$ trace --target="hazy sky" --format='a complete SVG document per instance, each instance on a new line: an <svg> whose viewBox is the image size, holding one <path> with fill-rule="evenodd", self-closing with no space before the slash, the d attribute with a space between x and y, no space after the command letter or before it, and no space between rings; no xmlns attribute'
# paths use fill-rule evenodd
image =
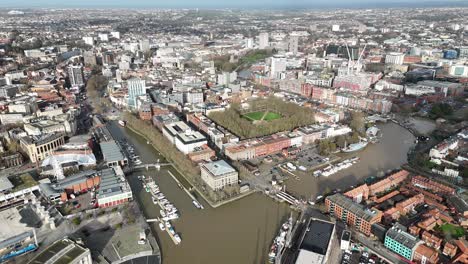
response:
<svg viewBox="0 0 468 264"><path fill-rule="evenodd" d="M253 0L161 0L0 0L0 7L54 7L58 8L65 7L116 7L120 8L165 7L191 8L196 7L205 8L214 7L253 7L262 8L295 7L359 7L363 8L383 6L424 6L453 5L467 5L468 0Z"/></svg>

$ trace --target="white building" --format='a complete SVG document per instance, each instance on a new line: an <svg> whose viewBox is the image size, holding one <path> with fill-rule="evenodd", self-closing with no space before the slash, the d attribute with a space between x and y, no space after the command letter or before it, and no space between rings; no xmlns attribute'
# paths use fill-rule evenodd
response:
<svg viewBox="0 0 468 264"><path fill-rule="evenodd" d="M200 166L201 172L201 178L211 189L216 190L220 190L229 185L233 185L238 183L238 172L225 161L223 159L218 161L203 164Z"/></svg>
<svg viewBox="0 0 468 264"><path fill-rule="evenodd" d="M107 33L102 33L98 34L98 38L101 40L99 41L106 42L109 40L108 35Z"/></svg>
<svg viewBox="0 0 468 264"><path fill-rule="evenodd" d="M282 72L286 71L286 59L283 57L278 56L274 56L271 60L270 76L276 78L277 78L278 74Z"/></svg>
<svg viewBox="0 0 468 264"><path fill-rule="evenodd" d="M83 37L83 42L84 40L85 44L93 46L94 44L94 38L90 36L86 37Z"/></svg>
<svg viewBox="0 0 468 264"><path fill-rule="evenodd" d="M61 263L76 264L93 264L91 254L89 249L82 246L67 238L63 238L55 242L44 250L43 250L32 259L29 263L57 264Z"/></svg>
<svg viewBox="0 0 468 264"><path fill-rule="evenodd" d="M112 37L117 38L115 39L120 39L120 32L116 31L114 31L110 33Z"/></svg>
<svg viewBox="0 0 468 264"><path fill-rule="evenodd" d="M163 135L167 138L174 144L175 144L177 149L183 153L186 154L193 152L195 148L200 147L207 144L207 140L205 136L203 136L200 132L191 130L191 129L185 122L180 121L169 124L166 124L163 129Z"/></svg>
<svg viewBox="0 0 468 264"><path fill-rule="evenodd" d="M392 52L388 54L387 54L385 58L385 64L391 64L398 65L402 65L404 61L405 54L397 52Z"/></svg>
<svg viewBox="0 0 468 264"><path fill-rule="evenodd" d="M340 25L332 25L332 31L335 32L340 31Z"/></svg>
<svg viewBox="0 0 468 264"><path fill-rule="evenodd" d="M252 49L254 45L254 41L253 38L249 38L245 39L245 48L248 49Z"/></svg>
<svg viewBox="0 0 468 264"><path fill-rule="evenodd" d="M263 32L259 34L259 48L261 49L265 49L269 47L269 34L267 32Z"/></svg>
<svg viewBox="0 0 468 264"><path fill-rule="evenodd" d="M114 167L110 168L100 171L100 185L98 190L96 196L97 203L99 207L106 207L115 206L126 202L132 200L133 197L131 189L126 179L123 171L119 165Z"/></svg>
<svg viewBox="0 0 468 264"><path fill-rule="evenodd" d="M450 67L449 74L453 76L460 77L468 77L468 66L464 65L454 65Z"/></svg>
<svg viewBox="0 0 468 264"><path fill-rule="evenodd" d="M294 54L296 54L298 52L298 48L299 36L297 35L291 35L289 36L288 47L288 51Z"/></svg>

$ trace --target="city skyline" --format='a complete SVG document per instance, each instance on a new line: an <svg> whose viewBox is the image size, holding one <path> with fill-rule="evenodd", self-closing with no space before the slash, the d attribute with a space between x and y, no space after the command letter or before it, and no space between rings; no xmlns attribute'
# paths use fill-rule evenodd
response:
<svg viewBox="0 0 468 264"><path fill-rule="evenodd" d="M47 0L39 1L27 0L23 1L5 0L0 3L0 8L257 8L261 9L278 8L376 8L391 7L395 8L402 7L434 7L467 6L468 2L460 0L448 0L443 2L432 0L415 0L410 2L401 0L386 0L382 1L370 0L353 0L349 1L339 0L328 1L322 0L312 2L304 0L293 1L287 0L274 1L266 0L262 0L253 2L244 0L229 3L212 0L193 1L191 0L174 0L169 3L160 1L142 0L129 1L125 0L110 1L106 0L102 1L83 0L78 3L53 0Z"/></svg>

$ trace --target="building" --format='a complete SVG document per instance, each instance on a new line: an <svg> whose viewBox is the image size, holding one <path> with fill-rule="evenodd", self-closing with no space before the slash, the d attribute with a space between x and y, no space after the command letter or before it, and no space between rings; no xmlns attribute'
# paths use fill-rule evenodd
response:
<svg viewBox="0 0 468 264"><path fill-rule="evenodd" d="M383 192L387 191L397 186L403 182L409 176L409 172L405 170L402 170L398 172L391 175L384 179L373 184L369 186L370 191L369 195L376 195Z"/></svg>
<svg viewBox="0 0 468 264"><path fill-rule="evenodd" d="M31 162L35 162L40 161L44 159L65 143L64 134L60 133L53 133L49 134L46 134L38 136L32 136L24 137L20 139L20 148L24 151L31 161Z"/></svg>
<svg viewBox="0 0 468 264"><path fill-rule="evenodd" d="M417 187L430 190L436 193L450 195L454 195L456 190L453 188L435 181L418 175L418 176L413 177L411 180L411 184Z"/></svg>
<svg viewBox="0 0 468 264"><path fill-rule="evenodd" d="M148 39L143 39L139 41L139 47L142 52L146 52L150 50L150 43Z"/></svg>
<svg viewBox="0 0 468 264"><path fill-rule="evenodd" d="M13 85L5 85L0 87L0 98L9 98L13 97L17 94L19 90L17 86Z"/></svg>
<svg viewBox="0 0 468 264"><path fill-rule="evenodd" d="M326 198L325 203L328 212L349 225L354 227L358 230L364 234L368 236L371 234L371 228L372 224L380 222L382 217L382 212L374 208L370 209L363 206L354 202L349 198L343 195L344 194L337 193Z"/></svg>
<svg viewBox="0 0 468 264"><path fill-rule="evenodd" d="M97 61L96 56L93 51L85 51L83 54L84 64L92 66L97 65Z"/></svg>
<svg viewBox="0 0 468 264"><path fill-rule="evenodd" d="M84 85L84 81L83 68L81 65L70 65L68 68L68 76L70 80L71 85L74 86L82 86Z"/></svg>
<svg viewBox="0 0 468 264"><path fill-rule="evenodd" d="M238 183L238 172L225 161L224 160L214 161L215 162L205 163L200 165L201 173L201 177L204 182L213 190L220 190L229 185L233 185Z"/></svg>
<svg viewBox="0 0 468 264"><path fill-rule="evenodd" d="M98 207L108 207L118 205L126 202L132 200L132 192L123 172L120 166L115 167L106 169L100 172L100 183L99 188L96 194L96 199Z"/></svg>
<svg viewBox="0 0 468 264"><path fill-rule="evenodd" d="M278 56L274 56L271 60L270 76L274 78L277 78L278 74L285 71L286 69L286 59L283 57Z"/></svg>
<svg viewBox="0 0 468 264"><path fill-rule="evenodd" d="M308 264L312 263L317 264L323 264L328 263L329 258L332 246L335 239L335 226L333 223L321 220L315 219L310 219L307 227L304 234L302 236L302 240L299 247L299 253L297 258L294 264Z"/></svg>
<svg viewBox="0 0 468 264"><path fill-rule="evenodd" d="M72 264L92 264L91 253L89 249L82 246L67 238L62 239L57 241L52 244L35 256L28 264L59 264L63 263Z"/></svg>
<svg viewBox="0 0 468 264"><path fill-rule="evenodd" d="M296 54L298 51L299 36L295 35L291 35L289 36L288 45L288 51L294 54Z"/></svg>
<svg viewBox="0 0 468 264"><path fill-rule="evenodd" d="M385 237L384 246L390 250L394 252L408 260L411 261L413 260L414 254L418 246L424 243L417 238L406 232L407 228L398 223L396 223L393 227L388 230Z"/></svg>
<svg viewBox="0 0 468 264"><path fill-rule="evenodd" d="M177 149L183 153L188 154L192 152L197 148L207 144L207 138L197 131L193 131L187 124L181 121L180 121L164 125L163 135L167 137L171 143L175 144Z"/></svg>
<svg viewBox="0 0 468 264"><path fill-rule="evenodd" d="M405 54L396 52L392 52L388 54L386 54L385 60L385 64L402 65L404 62Z"/></svg>
<svg viewBox="0 0 468 264"><path fill-rule="evenodd" d="M133 109L136 109L138 106L137 101L138 97L146 94L146 90L145 81L140 79L141 78L132 78L127 81L128 89L128 106Z"/></svg>
<svg viewBox="0 0 468 264"><path fill-rule="evenodd" d="M265 49L269 47L269 33L265 32L263 32L259 34L259 49Z"/></svg>
<svg viewBox="0 0 468 264"><path fill-rule="evenodd" d="M99 186L100 182L100 177L99 173L93 170L86 170L72 175L58 181L54 183L48 183L44 182L39 184L39 188L43 196L50 201L60 201L64 202L68 201L70 195L88 191L93 189Z"/></svg>
<svg viewBox="0 0 468 264"><path fill-rule="evenodd" d="M109 167L116 166L124 166L128 164L128 160L125 154L119 145L113 140L108 140L110 141L100 142L99 144L103 157L104 161L105 161L107 166Z"/></svg>
<svg viewBox="0 0 468 264"><path fill-rule="evenodd" d="M434 264L439 263L439 257L437 251L425 245L419 245L414 253L414 255L413 260L417 263Z"/></svg>

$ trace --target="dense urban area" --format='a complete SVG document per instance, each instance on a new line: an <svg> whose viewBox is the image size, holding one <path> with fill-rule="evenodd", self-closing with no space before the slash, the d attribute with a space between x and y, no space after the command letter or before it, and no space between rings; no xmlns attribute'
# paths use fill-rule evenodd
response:
<svg viewBox="0 0 468 264"><path fill-rule="evenodd" d="M468 8L409 8L326 10L160 9L0 9L0 263L166 263L283 264L468 263L468 103Z"/></svg>

